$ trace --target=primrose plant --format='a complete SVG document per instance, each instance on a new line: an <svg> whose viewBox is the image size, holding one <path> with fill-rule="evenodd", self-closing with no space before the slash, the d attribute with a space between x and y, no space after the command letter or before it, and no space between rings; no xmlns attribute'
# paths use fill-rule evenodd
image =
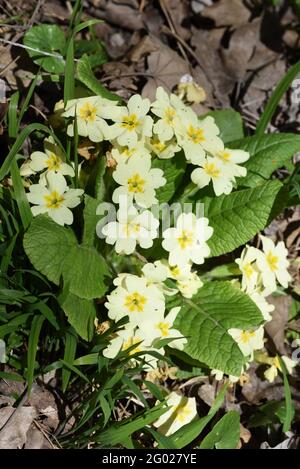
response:
<svg viewBox="0 0 300 469"><path fill-rule="evenodd" d="M257 356L268 366L264 377L272 382L282 368L278 357L269 357L264 350L264 325L271 320L274 307L267 299L272 293L286 289L291 281L286 248L282 240L277 244L261 232L288 202L284 182L271 178L273 172L289 160L300 145L292 136L282 134L245 137L240 115L232 110L213 111L200 117L178 96L158 87L153 103L136 93L125 103L115 96L89 95L90 81L86 84L80 72L85 60L78 60L78 77L86 86L85 97L56 103L52 129L42 126L32 152L17 168L12 166L12 183L20 182L25 232L23 242L25 252L36 271L52 287L57 303L53 310L66 313L66 322L83 342L87 351L91 341L91 357L96 354L108 370L109 363L117 373L124 368L148 375L163 366L174 365L177 370L192 363L219 380L228 377L231 382L237 382ZM170 436L197 418L195 399L172 392L165 398L169 409L156 410L151 421L160 433ZM10 156L1 174L6 175L14 161ZM291 373L295 362L284 356L287 370ZM57 319L47 312L47 318L58 331ZM42 132L49 134L42 143L40 137ZM250 241L257 235L255 248Z"/></svg>

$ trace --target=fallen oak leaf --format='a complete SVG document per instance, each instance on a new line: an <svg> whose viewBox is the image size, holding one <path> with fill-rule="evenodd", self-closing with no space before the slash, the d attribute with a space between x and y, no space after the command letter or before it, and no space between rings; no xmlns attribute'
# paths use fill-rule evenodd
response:
<svg viewBox="0 0 300 469"><path fill-rule="evenodd" d="M36 411L33 406L15 408L11 406L7 406L0 409L0 449L16 449L21 448L26 442L27 437L27 433L36 415Z"/></svg>

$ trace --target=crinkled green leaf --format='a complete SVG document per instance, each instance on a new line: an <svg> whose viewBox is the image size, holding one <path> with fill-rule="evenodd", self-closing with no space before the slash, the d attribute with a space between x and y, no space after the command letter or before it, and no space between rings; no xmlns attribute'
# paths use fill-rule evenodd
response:
<svg viewBox="0 0 300 469"><path fill-rule="evenodd" d="M70 293L86 299L102 297L106 290L105 278L110 275L107 265L104 259L95 248L82 245L78 245L75 235L70 228L63 227L57 224L47 216L43 215L35 218L32 222L27 232L24 237L24 249L30 260L35 268L58 286L61 277L69 287Z"/></svg>
<svg viewBox="0 0 300 469"><path fill-rule="evenodd" d="M89 341L92 339L94 332L94 320L96 316L96 308L93 300L82 299L75 295L69 293L69 294L61 296L60 300L60 304L66 315L70 324L71 324L79 335L84 339Z"/></svg>
<svg viewBox="0 0 300 469"><path fill-rule="evenodd" d="M210 111L207 115L212 116L215 120L216 124L220 130L220 137L225 144L234 140L241 139L244 137L243 122L240 114L232 109L225 109L221 110Z"/></svg>
<svg viewBox="0 0 300 469"><path fill-rule="evenodd" d="M205 216L209 219L209 223L214 229L213 235L208 242L211 250L211 256L218 256L230 252L249 241L260 231L266 227L273 217L278 214L276 199L283 185L277 180L270 181L255 188L251 188L216 197L207 197L203 199ZM281 201L284 201L282 194Z"/></svg>
<svg viewBox="0 0 300 469"><path fill-rule="evenodd" d="M163 170L165 179L167 181L165 185L156 190L156 196L160 204L168 202L172 198L180 183L185 172L186 166L185 159L181 151L172 158L170 159L158 159L153 160L152 167L157 168Z"/></svg>
<svg viewBox="0 0 300 469"><path fill-rule="evenodd" d="M277 169L285 165L285 163L289 162L295 153L300 151L300 135L285 133L278 134L271 134L247 137L230 143L230 148L237 148L250 152L250 158L244 165L247 169L247 175L243 178L239 178L238 183L239 185L249 187L255 187L269 179L273 172Z"/></svg>
<svg viewBox="0 0 300 469"><path fill-rule="evenodd" d="M26 49L28 53L35 63L42 66L47 71L51 73L64 73L65 66L64 57L54 57L45 55L37 51L60 55L63 55L65 51L66 43L65 35L60 27L56 25L42 24L43 25L33 26L26 32L23 41L25 45L35 50Z"/></svg>
<svg viewBox="0 0 300 469"><path fill-rule="evenodd" d="M85 207L83 212L84 218L84 227L83 238L82 242L84 245L93 246L96 238L96 226L98 222L101 218L101 216L96 214L97 207L99 206L99 201L85 194L84 199L85 203Z"/></svg>
<svg viewBox="0 0 300 469"><path fill-rule="evenodd" d="M232 328L247 329L258 326L264 321L260 311L253 301L245 294L228 282L221 282L217 281L205 284L192 299L184 299L180 300L181 309L175 321L175 327L189 339L183 351L193 358L211 367L239 377L245 359L237 344L228 333L228 329Z"/></svg>

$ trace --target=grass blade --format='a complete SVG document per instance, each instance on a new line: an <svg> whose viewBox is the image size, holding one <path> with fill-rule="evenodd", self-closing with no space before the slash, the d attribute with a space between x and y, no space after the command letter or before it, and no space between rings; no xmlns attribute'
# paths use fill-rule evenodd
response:
<svg viewBox="0 0 300 469"><path fill-rule="evenodd" d="M286 413L284 422L283 427L283 431L284 433L288 432L291 428L292 421L293 417L293 407L292 400L291 391L288 380L287 374L287 370L285 364L280 356L278 356L279 361L281 370L283 375L284 386L284 390L286 409Z"/></svg>
<svg viewBox="0 0 300 469"><path fill-rule="evenodd" d="M111 447L127 439L128 435L132 435L136 431L141 430L144 426L148 425L157 420L162 414L166 412L168 408L163 406L160 404L139 416L133 419L131 418L127 420L123 421L123 423L114 425L100 435L98 439L99 443L104 447Z"/></svg>
<svg viewBox="0 0 300 469"><path fill-rule="evenodd" d="M67 332L66 335L65 349L64 356L64 362L71 364L69 365L73 365L77 347L77 340L75 336L71 333ZM70 369L64 368L63 367L62 374L62 386L63 392L65 392L68 386L69 381L70 379L71 373Z"/></svg>
<svg viewBox="0 0 300 469"><path fill-rule="evenodd" d="M49 129L43 124L34 123L28 125L19 135L15 142L11 148L7 156L0 169L0 181L9 173L13 160L25 141L31 133L38 130L46 133L54 137L56 141L58 140L50 129Z"/></svg>
<svg viewBox="0 0 300 469"><path fill-rule="evenodd" d="M20 175L16 159L14 157L11 163L11 174L14 192L20 215L23 225L25 229L29 226L32 216L31 210L28 202L24 188L23 181ZM11 97L10 102L8 113L8 129L9 137L15 139L17 135L19 127L18 110L19 92L15 92Z"/></svg>
<svg viewBox="0 0 300 469"><path fill-rule="evenodd" d="M64 87L64 103L66 106L66 103L70 100L74 98L75 83L74 72L74 38L73 34L70 38L67 49L66 58L65 74Z"/></svg>
<svg viewBox="0 0 300 469"><path fill-rule="evenodd" d="M293 81L300 72L300 61L293 65L278 84L272 94L265 108L263 113L260 118L257 125L255 134L259 136L263 135L274 114L279 103L283 96L286 92L290 86Z"/></svg>
<svg viewBox="0 0 300 469"><path fill-rule="evenodd" d="M28 394L30 394L33 382L35 369L35 365L38 342L42 326L45 319L42 315L39 315L34 317L32 322L28 345L27 362L27 374Z"/></svg>
<svg viewBox="0 0 300 469"><path fill-rule="evenodd" d="M18 126L20 126L22 119L26 111L29 104L30 100L32 96L38 80L39 74L39 72L38 72L35 77L31 84L25 99L20 111L18 119Z"/></svg>

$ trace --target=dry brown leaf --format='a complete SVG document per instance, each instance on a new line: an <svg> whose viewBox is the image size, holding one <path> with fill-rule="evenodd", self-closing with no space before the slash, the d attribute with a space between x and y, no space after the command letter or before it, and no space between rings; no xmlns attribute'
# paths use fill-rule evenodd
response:
<svg viewBox="0 0 300 469"><path fill-rule="evenodd" d="M274 88L284 75L286 70L285 64L283 60L278 60L274 63L268 64L257 72L254 77L251 83L251 88L257 88L266 92L268 92Z"/></svg>
<svg viewBox="0 0 300 469"><path fill-rule="evenodd" d="M214 21L217 27L224 26L228 26L237 27L246 23L247 23L251 15L250 11L246 7L241 0L222 0L206 8L201 12L201 15Z"/></svg>
<svg viewBox="0 0 300 469"><path fill-rule="evenodd" d="M190 73L187 63L174 51L161 43L160 49L151 53L148 57L148 67L145 72L151 76L142 91L142 96L151 100L155 99L156 88L161 85L165 90L170 92L179 82L181 77L185 74Z"/></svg>
<svg viewBox="0 0 300 469"><path fill-rule="evenodd" d="M215 400L216 394L216 387L210 384L204 384L199 388L198 393L199 396L210 408Z"/></svg>
<svg viewBox="0 0 300 469"><path fill-rule="evenodd" d="M261 19L258 18L250 23L244 24L237 29L232 35L230 39L229 48L221 50L221 55L225 66L229 73L238 81L242 81L249 66L249 62L254 52L255 47L259 40L259 34Z"/></svg>
<svg viewBox="0 0 300 469"><path fill-rule="evenodd" d="M287 323L289 319L289 311L291 304L291 298L288 296L280 296L276 297L272 296L268 298L268 302L274 305L275 309L272 313L272 320L265 325L265 330L272 340L275 346L277 351L281 354L286 354L285 339L285 328Z"/></svg>
<svg viewBox="0 0 300 469"><path fill-rule="evenodd" d="M161 3L164 4L166 9L171 17L172 23L176 32L182 39L187 40L190 38L191 34L190 30L184 27L183 24L184 20L189 16L189 7L188 2L180 0L161 0Z"/></svg>
<svg viewBox="0 0 300 469"><path fill-rule="evenodd" d="M125 29L134 31L140 29L142 29L144 25L143 20L143 15L141 11L139 11L139 2L136 0L126 0L126 2L123 0L104 0L96 7L91 7L89 12L93 15L113 24Z"/></svg>
<svg viewBox="0 0 300 469"><path fill-rule="evenodd" d="M36 415L36 411L33 406L26 407L24 406L16 409L10 406L8 406L0 409L0 428L2 428L0 432L0 449L15 449L22 448L26 441L28 431Z"/></svg>
<svg viewBox="0 0 300 469"><path fill-rule="evenodd" d="M49 22L49 20L55 21L59 20L60 21L67 21L70 15L68 8L62 5L62 2L55 0L50 1L52 2L46 2L42 5L43 19L45 22Z"/></svg>
<svg viewBox="0 0 300 469"><path fill-rule="evenodd" d="M131 61L133 62L137 62L143 57L148 54L157 50L159 50L159 45L158 43L153 41L151 37L147 35L142 38L135 47L133 47L131 51L129 56Z"/></svg>
<svg viewBox="0 0 300 469"><path fill-rule="evenodd" d="M31 392L29 401L30 405L34 407L39 415L44 415L44 422L49 428L56 429L59 423L58 411L57 406L56 399L53 393L45 387L35 383L33 387Z"/></svg>
<svg viewBox="0 0 300 469"><path fill-rule="evenodd" d="M279 401L284 398L284 392L281 378L278 376L272 384L265 380L261 372L261 368L257 363L253 363L247 371L250 377L249 382L244 385L241 390L242 394L247 400L250 404L257 405L266 399L269 400L277 400Z"/></svg>
<svg viewBox="0 0 300 469"><path fill-rule="evenodd" d="M107 79L107 75L112 78L109 82L109 89L115 92L120 96L125 99L129 99L130 96L137 91L137 86L135 85L136 75L135 76L136 71L132 65L128 65L121 62L109 62L104 64L102 68L104 73Z"/></svg>
<svg viewBox="0 0 300 469"><path fill-rule="evenodd" d="M236 449L240 449L242 447L244 443L248 443L251 437L251 432L247 429L241 424L240 425L240 439Z"/></svg>
<svg viewBox="0 0 300 469"><path fill-rule="evenodd" d="M27 433L26 437L26 441L24 449L53 449L53 447L42 432L42 431L37 428L31 427Z"/></svg>
<svg viewBox="0 0 300 469"><path fill-rule="evenodd" d="M191 41L192 45L195 49L199 66L201 73L205 78L206 83L197 77L195 79L205 90L207 94L214 94L220 103L226 106L230 106L230 101L229 96L232 91L236 81L235 77L230 76L221 59L220 53L221 41L225 30L221 28L208 31L197 29L193 27L192 30L192 37Z"/></svg>

